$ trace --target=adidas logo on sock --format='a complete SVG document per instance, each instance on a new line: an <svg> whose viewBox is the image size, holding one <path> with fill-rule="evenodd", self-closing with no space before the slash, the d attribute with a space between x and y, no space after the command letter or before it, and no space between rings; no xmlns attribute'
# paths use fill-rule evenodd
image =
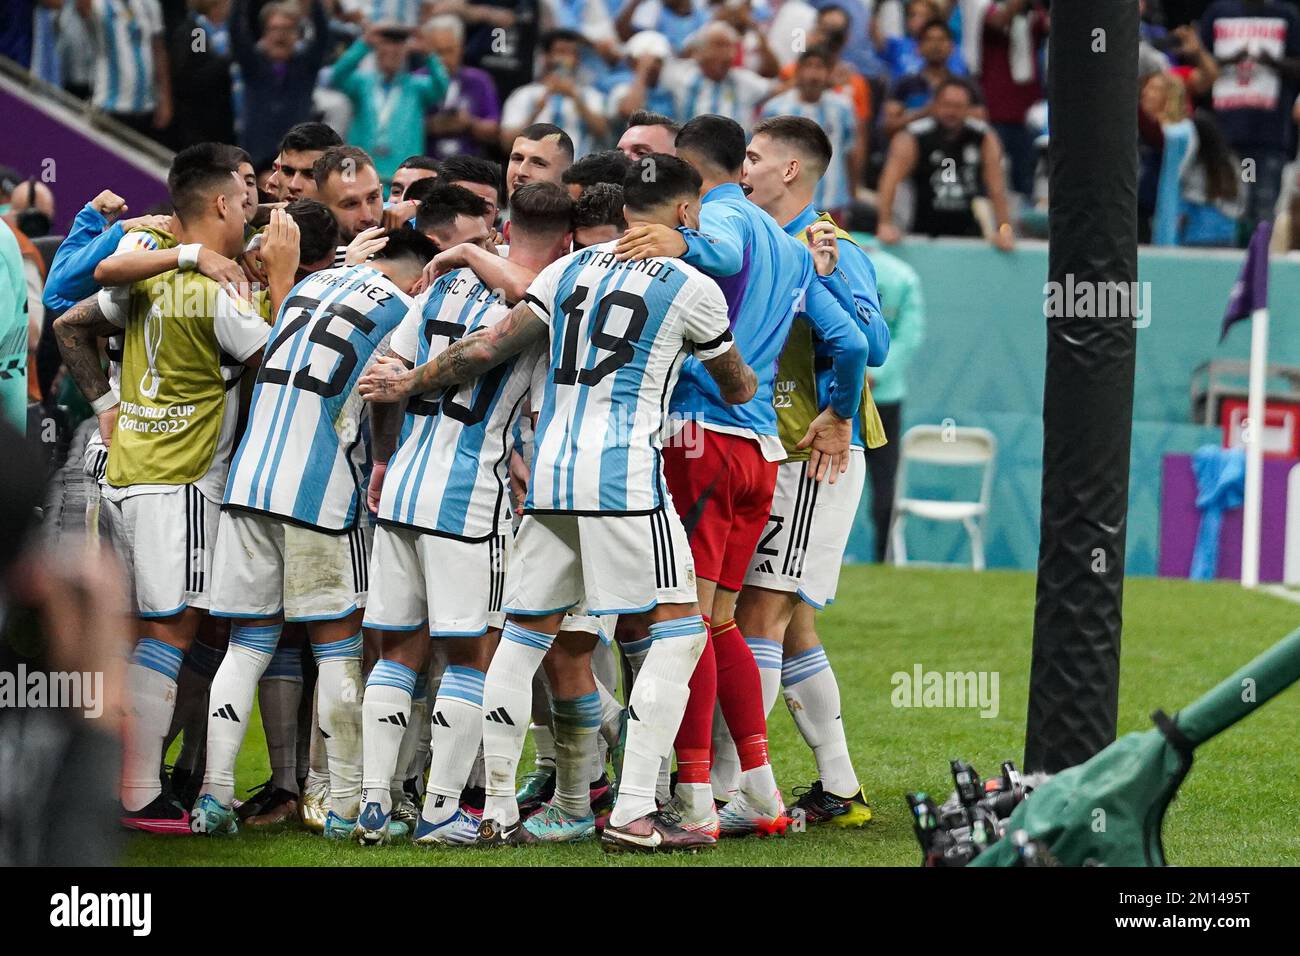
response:
<svg viewBox="0 0 1300 956"><path fill-rule="evenodd" d="M236 713L230 704L225 704L212 713L212 716L227 719L236 722L240 722Z"/></svg>
<svg viewBox="0 0 1300 956"><path fill-rule="evenodd" d="M514 726L514 722L504 707L500 707L486 714L486 719L498 723Z"/></svg>
<svg viewBox="0 0 1300 956"><path fill-rule="evenodd" d="M404 728L407 726L407 720L405 715L400 712L398 712L388 716L379 718L381 722L386 722Z"/></svg>
<svg viewBox="0 0 1300 956"><path fill-rule="evenodd" d="M450 725L441 712L435 712L432 721L442 727L450 729Z"/></svg>
<svg viewBox="0 0 1300 956"><path fill-rule="evenodd" d="M756 573L769 574L773 574L774 570L770 561L765 560L755 568Z"/></svg>

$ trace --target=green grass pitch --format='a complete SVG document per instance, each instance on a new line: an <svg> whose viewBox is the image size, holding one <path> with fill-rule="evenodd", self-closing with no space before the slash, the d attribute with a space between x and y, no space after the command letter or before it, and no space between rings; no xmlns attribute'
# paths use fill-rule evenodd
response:
<svg viewBox="0 0 1300 956"><path fill-rule="evenodd" d="M330 843L295 827L218 839L133 836L126 861L138 865L324 866L329 865L458 866L526 865L871 865L914 866L920 861L903 794L921 788L943 798L951 791L947 760L957 756L969 761L984 775L995 774L1002 759L1022 760L1034 593L1033 575L852 566L845 568L836 604L821 615L820 630L842 691L842 711L852 755L876 816L863 830L818 829L782 837L726 840L702 857L605 856L596 843L501 850L427 850L404 845L370 849ZM1245 592L1234 584L1132 579L1126 585L1119 733L1150 728L1148 714L1159 706L1173 713L1298 625L1300 607L1268 595ZM1165 822L1165 849L1172 865L1270 865L1300 859L1300 830L1293 826L1295 718L1300 692L1294 689L1202 748ZM906 709L893 707L891 675L920 665L927 671L994 671L999 674L1000 708L996 717L982 718L975 709ZM771 754L784 792L814 779L814 762L780 702L770 720ZM259 721L253 721L239 763L240 795L270 775Z"/></svg>

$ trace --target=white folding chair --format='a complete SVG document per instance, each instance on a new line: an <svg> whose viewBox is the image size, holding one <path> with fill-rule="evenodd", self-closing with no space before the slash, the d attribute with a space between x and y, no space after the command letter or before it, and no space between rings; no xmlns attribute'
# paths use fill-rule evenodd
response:
<svg viewBox="0 0 1300 956"><path fill-rule="evenodd" d="M973 570L985 570L982 523L988 514L997 448L996 439L992 432L981 428L918 424L902 435L893 509L885 560L899 567L908 564L905 530L908 516L941 522L959 522L965 527L970 543ZM956 500L919 498L909 495L907 485L908 466L911 462L941 467L982 468L979 500Z"/></svg>

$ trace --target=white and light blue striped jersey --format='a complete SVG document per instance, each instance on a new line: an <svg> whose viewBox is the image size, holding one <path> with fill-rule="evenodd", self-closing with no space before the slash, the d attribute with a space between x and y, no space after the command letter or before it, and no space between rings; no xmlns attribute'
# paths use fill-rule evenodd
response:
<svg viewBox="0 0 1300 956"><path fill-rule="evenodd" d="M96 108L113 113L142 113L151 111L157 106L152 42L163 32L163 17L158 0L92 0L92 28L96 52L92 102Z"/></svg>
<svg viewBox="0 0 1300 956"><path fill-rule="evenodd" d="M513 441L513 428L529 389L529 370L543 352L539 345L462 386L428 393L409 399L402 440L387 467L378 513L379 523L409 527L424 532L470 541L486 540L509 530L511 511L508 489L508 460ZM508 314L509 306L467 267L441 275L417 301L390 341L389 350L416 365L424 364L461 337L496 324Z"/></svg>
<svg viewBox="0 0 1300 956"><path fill-rule="evenodd" d="M581 157L601 146L592 136L573 99L557 94L550 94L542 83L531 83L517 89L509 95L502 106L501 125L502 129L517 129L525 127L544 98L545 102L532 123L551 123L563 129L574 142L574 157ZM606 111L606 100L592 88L580 87L578 93L587 109L594 114L603 115Z"/></svg>
<svg viewBox="0 0 1300 956"><path fill-rule="evenodd" d="M415 27L420 25L423 0L369 0L367 15L370 23L397 23L407 27Z"/></svg>
<svg viewBox="0 0 1300 956"><path fill-rule="evenodd" d="M698 115L712 113L729 117L741 125L747 133L751 131L759 102L772 90L773 82L744 67L731 67L720 81L710 80L693 60L685 59L666 62L661 75L660 85L673 93L675 107L675 119L681 124Z"/></svg>
<svg viewBox="0 0 1300 956"><path fill-rule="evenodd" d="M386 350L389 339L411 307L413 301L376 269L363 265L315 272L294 287L280 309L264 353L250 407L247 427L232 464L223 503L226 507L263 513L331 534L353 528L360 516L366 454L361 426L364 403L355 387L360 375Z"/></svg>
<svg viewBox="0 0 1300 956"><path fill-rule="evenodd" d="M816 103L808 103L801 98L797 89L791 89L770 100L761 111L764 118L781 115L791 115L810 119L817 123L827 135L832 145L833 153L830 165L816 187L812 203L818 211L846 208L851 200L848 175L848 166L856 132L856 118L852 104L848 98L833 91L826 91Z"/></svg>
<svg viewBox="0 0 1300 956"><path fill-rule="evenodd" d="M524 300L549 327L549 367L542 396L531 399L539 412L526 509L534 513L645 514L659 510L665 499L661 481L660 446L669 398L687 350L706 361L732 348L726 301L715 282L678 259L652 258L637 262L617 262L612 242L589 247L547 266L529 288Z"/></svg>

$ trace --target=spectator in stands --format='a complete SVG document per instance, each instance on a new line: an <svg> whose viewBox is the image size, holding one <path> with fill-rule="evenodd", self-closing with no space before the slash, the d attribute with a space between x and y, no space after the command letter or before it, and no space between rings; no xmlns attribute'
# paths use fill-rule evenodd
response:
<svg viewBox="0 0 1300 956"><path fill-rule="evenodd" d="M203 142L233 143L235 139L234 110L231 71L232 58L230 28L231 0L195 0L185 18L173 30L169 45L175 115L170 137L176 149Z"/></svg>
<svg viewBox="0 0 1300 956"><path fill-rule="evenodd" d="M653 30L667 37L674 50L681 50L694 35L712 19L712 13L706 0L626 0L616 18L616 27L620 37L625 41L641 30Z"/></svg>
<svg viewBox="0 0 1300 956"><path fill-rule="evenodd" d="M355 41L333 66L331 85L347 95L353 106L354 116L348 138L351 143L365 150L373 159L382 180L389 183L404 157L422 152L424 145L425 116L441 103L448 86L448 78L441 60L428 50L422 35L398 24L372 24L363 36ZM427 73L414 74L407 67L407 57L423 57ZM372 57L374 66L362 70L362 63Z"/></svg>
<svg viewBox="0 0 1300 956"><path fill-rule="evenodd" d="M173 112L170 68L163 32L163 17L159 0L75 0L77 10L91 28L95 52L95 70L92 101L94 106L139 133L155 138L171 124Z"/></svg>
<svg viewBox="0 0 1300 956"><path fill-rule="evenodd" d="M302 198L316 198L316 187L313 170L315 163L328 148L342 145L342 140L332 128L322 123L306 122L295 126L288 131L280 142L274 163L274 171L267 183L268 191L274 195L277 201L290 201Z"/></svg>
<svg viewBox="0 0 1300 956"><path fill-rule="evenodd" d="M613 149L590 154L575 161L561 176L561 182L567 189L572 199L576 201L587 187L600 183L622 184L632 163L621 150Z"/></svg>
<svg viewBox="0 0 1300 956"><path fill-rule="evenodd" d="M495 226L499 210L502 181L500 164L479 157L462 156L449 158L441 164L441 178L449 184L462 187L480 197L488 206L487 219L489 226Z"/></svg>
<svg viewBox="0 0 1300 956"><path fill-rule="evenodd" d="M1006 251L1014 247L1014 235L1010 224L1000 142L985 123L970 116L973 103L969 87L961 80L949 79L936 92L932 114L909 125L892 139L880 183L879 238L888 245L899 241L902 233L894 221L894 201L900 183L910 179L914 193L915 211L911 231L929 236L978 236L984 231L976 211L976 200L986 196L991 203L996 226L991 223L987 231L994 247Z"/></svg>
<svg viewBox="0 0 1300 956"><path fill-rule="evenodd" d="M908 124L929 114L934 92L940 84L957 76L949 67L955 46L951 29L943 20L935 19L930 21L921 29L918 48L923 62L921 68L898 79L891 88L882 108L881 127L885 137L890 138ZM982 113L982 103L972 86L973 101L977 106L976 114Z"/></svg>
<svg viewBox="0 0 1300 956"><path fill-rule="evenodd" d="M633 113L645 110L670 115L676 110L673 95L661 82L663 66L672 57L672 48L667 37L655 31L645 30L633 35L625 44L625 53L634 67L630 79L613 87L609 95L615 127L624 127Z"/></svg>
<svg viewBox="0 0 1300 956"><path fill-rule="evenodd" d="M434 4L429 0L340 0L339 7L344 18L356 23L367 24L390 23L414 29L430 15L430 11Z"/></svg>
<svg viewBox="0 0 1300 956"><path fill-rule="evenodd" d="M874 529L874 550L876 562L884 560L892 514L901 435L902 405L906 398L908 371L924 337L925 312L920 279L915 270L901 259L885 251L875 237L866 237L860 240L874 267L882 314L890 331L889 355L883 365L870 371L868 380L887 440L884 446L866 450L866 459L871 481L871 513Z"/></svg>
<svg viewBox="0 0 1300 956"><path fill-rule="evenodd" d="M578 56L585 43L583 35L567 30L555 30L544 35L540 41L542 65L539 79L514 91L504 103L501 122L501 137L503 148L510 148L523 129L538 123L549 123L561 127L573 141L575 155L584 155L600 143L609 131L602 97L589 87L585 88L577 82Z"/></svg>
<svg viewBox="0 0 1300 956"><path fill-rule="evenodd" d="M1048 24L1046 6L1039 0L975 0L962 10L972 15L963 25L962 57L972 73L978 75L989 122L996 132L1011 166L1011 187L1026 197L1032 194L1035 158L1033 135L1026 123L1028 111L1045 96L1040 79L1040 57Z"/></svg>
<svg viewBox="0 0 1300 956"><path fill-rule="evenodd" d="M399 165L391 180L388 201L393 204L403 201L405 192L410 185L419 180L429 178L437 178L439 174L437 163L430 157L421 155L408 157Z"/></svg>
<svg viewBox="0 0 1300 956"><path fill-rule="evenodd" d="M626 230L627 226L624 216L623 190L621 185L601 182L588 186L581 193L574 204L573 225L573 247L575 251L590 246L618 239Z"/></svg>
<svg viewBox="0 0 1300 956"><path fill-rule="evenodd" d="M559 29L580 33L587 41L579 54L579 79L605 93L611 85L614 69L622 59L618 36L610 10L606 0L544 0L541 11L543 29L548 32Z"/></svg>
<svg viewBox="0 0 1300 956"><path fill-rule="evenodd" d="M1288 159L1288 149L1294 149L1290 110L1300 85L1300 16L1293 5L1272 0L1217 0L1207 8L1201 22L1201 37L1223 72L1213 87L1213 105L1227 142L1243 161L1249 161L1250 185L1246 193L1244 218L1249 231L1257 222L1272 218L1279 191L1283 167Z"/></svg>
<svg viewBox="0 0 1300 956"><path fill-rule="evenodd" d="M523 129L515 139L510 149L506 177L507 199L521 186L531 182L542 182L561 183L563 172L572 164L574 157L573 142L564 130L552 124L538 123Z"/></svg>
<svg viewBox="0 0 1300 956"><path fill-rule="evenodd" d="M465 60L469 65L485 70L493 79L498 95L503 98L534 79L534 62L541 14L539 0L480 0L472 4L464 0L437 0L431 9L434 15L450 14L461 18L469 29L466 39Z"/></svg>
<svg viewBox="0 0 1300 956"><path fill-rule="evenodd" d="M752 127L757 107L773 90L773 82L748 69L733 66L739 51L740 35L732 25L714 20L700 30L693 44L694 59L671 62L665 66L661 82L673 93L675 107L674 118L683 123L696 116L710 113L722 115L734 120L748 132Z"/></svg>
<svg viewBox="0 0 1300 956"><path fill-rule="evenodd" d="M1140 114L1138 207L1139 215L1139 241L1171 246L1176 242L1180 208L1180 181L1182 170L1195 151L1194 128L1187 114L1185 91L1180 80L1167 72L1149 75L1141 86L1139 96Z"/></svg>
<svg viewBox="0 0 1300 956"><path fill-rule="evenodd" d="M62 2L57 21L57 56L61 72L61 85L68 92L79 99L88 100L92 97L96 61L93 32L87 18L83 17L76 3Z"/></svg>
<svg viewBox="0 0 1300 956"><path fill-rule="evenodd" d="M865 164L865 124L858 121L851 101L831 88L831 69L835 58L824 47L813 47L799 57L793 87L768 101L761 111L763 116L791 115L812 119L829 137L833 152L830 165L818 183L814 195L813 204L818 211L828 212L838 221L842 221L856 192L860 176Z"/></svg>
<svg viewBox="0 0 1300 956"><path fill-rule="evenodd" d="M328 16L323 0L304 0L310 7L310 35L302 44L303 17L298 3L282 0L266 4L259 11L260 39L255 40L249 30L249 0L235 0L231 15L231 46L241 71L243 94L240 112L240 145L247 150L257 165L275 155L279 142L292 127L309 120L312 114L312 94L329 47Z"/></svg>
<svg viewBox="0 0 1300 956"><path fill-rule="evenodd" d="M807 38L807 48L820 47L828 58L831 88L849 99L859 122L866 123L870 120L872 111L871 88L864 76L846 58L851 20L846 8L836 5L827 5L817 11L814 26ZM779 77L785 83L793 83L797 57L782 68Z"/></svg>
<svg viewBox="0 0 1300 956"><path fill-rule="evenodd" d="M456 16L442 15L431 19L424 27L428 47L441 61L449 80L448 90L439 108L429 116L426 125L426 152L438 159L460 156L480 156L486 148L494 148L499 142L501 105L492 76L484 70L464 64L464 24Z"/></svg>
<svg viewBox="0 0 1300 956"><path fill-rule="evenodd" d="M887 67L892 80L896 82L906 76L920 72L928 62L921 49L923 35L929 25L936 20L944 22L945 12L942 6L930 0L909 0L906 6L906 30L901 36L883 38L879 46L880 55ZM954 75L966 75L967 67L960 53L954 48L950 48L946 60L948 71Z"/></svg>
<svg viewBox="0 0 1300 956"><path fill-rule="evenodd" d="M640 109L627 117L627 127L616 147L634 162L652 153L660 153L676 156L675 141L680 127L669 116Z"/></svg>
<svg viewBox="0 0 1300 956"><path fill-rule="evenodd" d="M15 188L10 199L10 210L12 214L12 222L27 238L36 238L48 235L55 215L55 197L47 185L35 178L29 178Z"/></svg>
<svg viewBox="0 0 1300 956"><path fill-rule="evenodd" d="M1181 177L1181 210L1178 244L1192 246L1232 246L1237 244L1243 210L1239 160L1229 149L1215 117L1207 111L1198 110L1193 115L1196 148L1191 161L1184 167Z"/></svg>

